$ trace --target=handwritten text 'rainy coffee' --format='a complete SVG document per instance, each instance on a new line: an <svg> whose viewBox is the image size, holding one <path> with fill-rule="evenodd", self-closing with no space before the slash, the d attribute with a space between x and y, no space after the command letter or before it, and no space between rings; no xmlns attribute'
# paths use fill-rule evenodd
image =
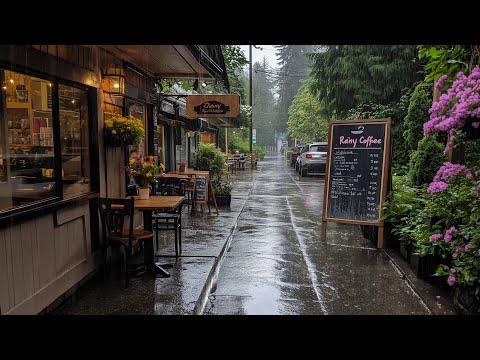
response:
<svg viewBox="0 0 480 360"><path fill-rule="evenodd" d="M366 137L362 136L359 138L354 138L342 136L339 137L340 145L353 145L353 148L356 148L357 144L357 142L364 146L365 147L370 147L373 145L379 145L382 143L382 139L376 139L371 136Z"/></svg>

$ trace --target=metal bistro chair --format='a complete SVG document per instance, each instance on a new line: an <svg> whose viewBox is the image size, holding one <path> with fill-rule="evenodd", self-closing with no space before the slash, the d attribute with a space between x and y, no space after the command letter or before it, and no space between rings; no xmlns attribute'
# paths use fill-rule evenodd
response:
<svg viewBox="0 0 480 360"><path fill-rule="evenodd" d="M132 254L132 246L134 241L143 241L149 239L153 239L153 232L140 229L133 229L134 207L134 196L129 199L121 199L97 198L97 203L101 218L103 239L102 252L104 276L107 259L107 249L111 246L123 246L125 251L125 270L126 276L125 287L128 287L129 281L129 267ZM129 221L128 228L124 228L125 216L129 216Z"/></svg>
<svg viewBox="0 0 480 360"><path fill-rule="evenodd" d="M181 223L182 203L176 211L171 212L165 211L157 211L152 214L153 227L152 227L155 232L155 237L156 247L158 250L158 231L174 231L175 235L175 256L177 259L180 253L181 255ZM165 178L160 190L160 196L171 195L185 196L185 192L186 180L182 180L171 178Z"/></svg>

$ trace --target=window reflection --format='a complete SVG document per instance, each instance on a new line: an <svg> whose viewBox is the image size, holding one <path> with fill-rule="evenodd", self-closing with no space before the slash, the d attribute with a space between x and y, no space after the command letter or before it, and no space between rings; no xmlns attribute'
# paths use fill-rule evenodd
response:
<svg viewBox="0 0 480 360"><path fill-rule="evenodd" d="M60 129L61 146L62 166L63 197L67 198L91 191L90 178L89 149L88 108L88 102L87 91L60 84L59 89Z"/></svg>
<svg viewBox="0 0 480 360"><path fill-rule="evenodd" d="M30 202L55 196L54 167L54 147L52 121L52 85L49 81L25 75L8 70L0 71L3 86L1 101L2 122L0 130L0 209L2 210L26 204Z"/></svg>

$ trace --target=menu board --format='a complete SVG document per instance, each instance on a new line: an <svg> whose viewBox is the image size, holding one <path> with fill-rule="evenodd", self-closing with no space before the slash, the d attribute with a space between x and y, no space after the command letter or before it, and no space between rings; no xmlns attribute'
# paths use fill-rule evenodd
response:
<svg viewBox="0 0 480 360"><path fill-rule="evenodd" d="M331 221L379 224L381 221L382 207L385 196L386 177L390 135L390 118L381 120L372 120L332 122L330 126L329 143L324 211L324 221Z"/></svg>
<svg viewBox="0 0 480 360"><path fill-rule="evenodd" d="M198 203L207 203L207 190L208 192L207 185L207 181L206 177L196 177L195 182L195 202Z"/></svg>

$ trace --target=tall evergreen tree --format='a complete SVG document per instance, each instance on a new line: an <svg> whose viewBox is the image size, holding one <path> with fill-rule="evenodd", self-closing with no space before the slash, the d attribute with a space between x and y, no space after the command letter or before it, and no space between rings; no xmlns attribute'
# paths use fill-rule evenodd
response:
<svg viewBox="0 0 480 360"><path fill-rule="evenodd" d="M256 62L253 66L253 76L252 80L253 94L253 107L252 111L253 115L253 126L257 132L257 144L261 146L268 145L272 145L274 140L274 125L276 114L274 111L275 105L274 92L274 83L271 74L272 71L265 57L264 57L262 62Z"/></svg>
<svg viewBox="0 0 480 360"><path fill-rule="evenodd" d="M413 45L329 45L322 48L323 52L318 52L310 56L312 60L311 84L311 90L322 100L327 116L340 118L345 117L348 111L360 104L372 102L385 105L398 100L401 96L402 89L409 87L422 78L421 65L416 58L417 48Z"/></svg>
<svg viewBox="0 0 480 360"><path fill-rule="evenodd" d="M301 85L301 80L307 79L309 70L309 58L306 56L312 52L313 46L309 45L275 45L278 62L280 68L277 72L276 82L278 94L278 114L276 124L277 131L286 133L288 117L288 111L297 92Z"/></svg>

